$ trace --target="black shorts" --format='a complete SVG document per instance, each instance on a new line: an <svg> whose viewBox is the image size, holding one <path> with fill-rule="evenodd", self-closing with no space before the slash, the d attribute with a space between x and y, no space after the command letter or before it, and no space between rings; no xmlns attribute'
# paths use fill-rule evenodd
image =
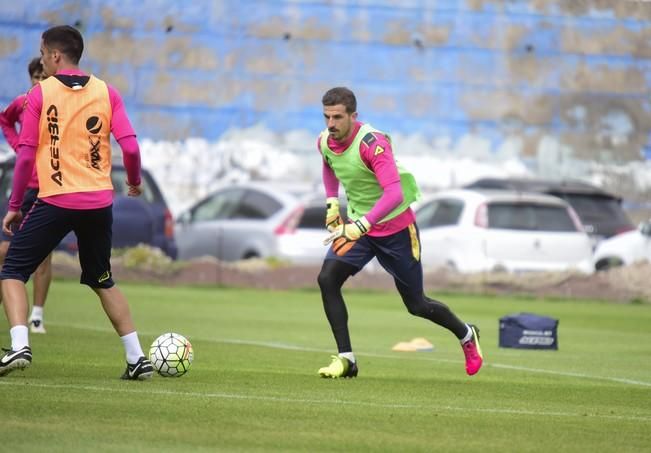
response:
<svg viewBox="0 0 651 453"><path fill-rule="evenodd" d="M39 190L38 188L28 188L25 192L22 204L20 210L24 218L29 211L32 207L37 198ZM11 241L13 236L9 236L3 232L0 232L3 241Z"/></svg>
<svg viewBox="0 0 651 453"><path fill-rule="evenodd" d="M421 247L418 228L414 223L400 231L388 236L380 237L362 236L344 256L337 256L330 246L325 258L343 261L356 267L359 272L365 265L375 257L383 268L394 277L396 284L408 291L414 292L415 297L421 297L423 290L423 273L420 259Z"/></svg>
<svg viewBox="0 0 651 453"><path fill-rule="evenodd" d="M63 208L48 204L37 198L11 241L0 275L0 280L15 279L26 282L39 265L55 248L67 233L74 231L78 241L79 259L82 271L80 282L94 288L109 288L114 286L111 271L110 262L112 239L112 206L97 209L81 210Z"/></svg>

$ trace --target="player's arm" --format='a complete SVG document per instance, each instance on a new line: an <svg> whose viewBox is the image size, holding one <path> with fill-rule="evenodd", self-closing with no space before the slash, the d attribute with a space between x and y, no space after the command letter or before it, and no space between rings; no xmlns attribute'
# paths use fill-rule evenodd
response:
<svg viewBox="0 0 651 453"><path fill-rule="evenodd" d="M322 160L322 179L324 186L326 197L326 211L325 226L328 231L333 231L338 226L342 224L342 220L340 214L340 209L338 197L339 185L340 184L333 170L324 157ZM317 145L319 148L319 154L322 155L320 149L320 136Z"/></svg>
<svg viewBox="0 0 651 453"><path fill-rule="evenodd" d="M127 175L127 184L129 188L128 196L139 196L141 193L141 161L139 145L134 131L129 119L121 97L119 93L116 89L109 85L109 96L112 108L111 131L122 150L123 162Z"/></svg>
<svg viewBox="0 0 651 453"><path fill-rule="evenodd" d="M7 141L14 151L18 151L19 133L17 127L25 102L25 96L21 95L15 99L4 111L0 113L0 127Z"/></svg>
<svg viewBox="0 0 651 453"><path fill-rule="evenodd" d="M12 192L9 203L9 212L14 211L18 212L22 203L26 188L34 170L36 151L39 141L39 128L42 106L42 92L40 86L36 85L33 89L30 90L25 100L22 126L19 137L17 148L17 153L12 184Z"/></svg>
<svg viewBox="0 0 651 453"><path fill-rule="evenodd" d="M32 175L35 162L36 151L39 140L39 125L42 107L42 93L39 85L30 90L23 104L24 106L23 121L17 145L17 153L12 184L12 191L9 202L8 211L3 219L2 228L5 234L12 235L11 224L19 224L22 219L22 214L20 210L27 185Z"/></svg>
<svg viewBox="0 0 651 453"><path fill-rule="evenodd" d="M362 159L369 168L374 172L383 193L374 206L365 216L371 225L377 223L401 204L404 198L398 170L390 143L383 135L373 134L376 139L367 143L362 143L360 150Z"/></svg>
<svg viewBox="0 0 651 453"><path fill-rule="evenodd" d="M13 236L11 228L12 224L20 224L23 216L20 210L24 196L24 194L33 171L35 161L36 147L28 145L21 144L18 148L17 156L14 168L14 172L12 184L12 192L10 197L8 209L2 223L2 229L6 235Z"/></svg>

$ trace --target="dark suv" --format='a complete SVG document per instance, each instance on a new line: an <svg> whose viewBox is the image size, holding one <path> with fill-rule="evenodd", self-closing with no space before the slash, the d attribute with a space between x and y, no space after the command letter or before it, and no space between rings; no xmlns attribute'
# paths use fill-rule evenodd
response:
<svg viewBox="0 0 651 453"><path fill-rule="evenodd" d="M535 192L553 195L563 199L570 204L580 219L586 231L591 237L595 243L603 239L628 231L636 229L622 207L622 199L617 196L585 182L572 180L558 181L528 178L483 178L465 186L465 188L506 189L524 192Z"/></svg>
<svg viewBox="0 0 651 453"><path fill-rule="evenodd" d="M111 176L114 189L113 212L113 248L120 248L132 247L142 243L159 248L172 259L176 259L178 253L174 235L174 224L173 217L154 179L147 170L142 169L142 194L138 197L127 197L128 187L126 183L126 170L123 165L114 163ZM15 159L12 158L0 163L0 215L4 215L11 192L13 172ZM77 243L75 235L71 232L61 242L57 249L73 253L77 252Z"/></svg>

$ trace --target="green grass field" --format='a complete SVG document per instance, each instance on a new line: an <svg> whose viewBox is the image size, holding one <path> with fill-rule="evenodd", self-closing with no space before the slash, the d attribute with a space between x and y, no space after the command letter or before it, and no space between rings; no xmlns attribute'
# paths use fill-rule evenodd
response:
<svg viewBox="0 0 651 453"><path fill-rule="evenodd" d="M605 302L447 295L440 297L461 317L481 326L485 365L477 377L466 377L461 349L451 332L408 314L395 293L347 292L352 340L358 356L360 376L352 381L319 379L316 370L329 362L335 346L316 291L272 292L214 288L176 288L123 284L145 349L162 332L175 331L187 336L194 345L195 359L190 373L180 378L155 378L144 383L118 380L124 368L122 346L91 291L73 281L54 281L46 310L47 335L30 335L35 358L31 368L0 378L0 415L2 437L0 451L193 451L466 451L555 451L638 452L651 450L651 305L613 305ZM498 317L521 310L559 318L559 351L498 349ZM433 352L399 353L390 351L395 343L423 336L436 345ZM2 345L9 345L8 325L1 317Z"/></svg>

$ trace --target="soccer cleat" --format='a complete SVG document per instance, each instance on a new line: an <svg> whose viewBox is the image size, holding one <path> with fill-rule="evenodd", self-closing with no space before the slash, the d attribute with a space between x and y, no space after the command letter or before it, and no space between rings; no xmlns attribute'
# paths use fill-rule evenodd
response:
<svg viewBox="0 0 651 453"><path fill-rule="evenodd" d="M356 362L352 362L346 358L337 356L332 356L332 361L330 365L326 367L320 368L318 372L321 377L326 378L352 378L357 377L358 369Z"/></svg>
<svg viewBox="0 0 651 453"><path fill-rule="evenodd" d="M479 329L473 325L469 325L472 331L472 338L462 345L465 357L466 373L471 376L477 373L483 365L483 358L479 342Z"/></svg>
<svg viewBox="0 0 651 453"><path fill-rule="evenodd" d="M31 319L29 322L30 328L30 332L32 333L36 333L45 334L46 332L43 321L35 319Z"/></svg>
<svg viewBox="0 0 651 453"><path fill-rule="evenodd" d="M30 346L26 346L17 351L2 348L5 353L0 359L0 376L4 376L16 369L24 369L30 366L32 361L32 352Z"/></svg>
<svg viewBox="0 0 651 453"><path fill-rule="evenodd" d="M149 379L153 376L154 370L152 365L150 361L143 356L134 364L127 363L127 367L125 371L121 377L121 379L126 380L145 380Z"/></svg>

